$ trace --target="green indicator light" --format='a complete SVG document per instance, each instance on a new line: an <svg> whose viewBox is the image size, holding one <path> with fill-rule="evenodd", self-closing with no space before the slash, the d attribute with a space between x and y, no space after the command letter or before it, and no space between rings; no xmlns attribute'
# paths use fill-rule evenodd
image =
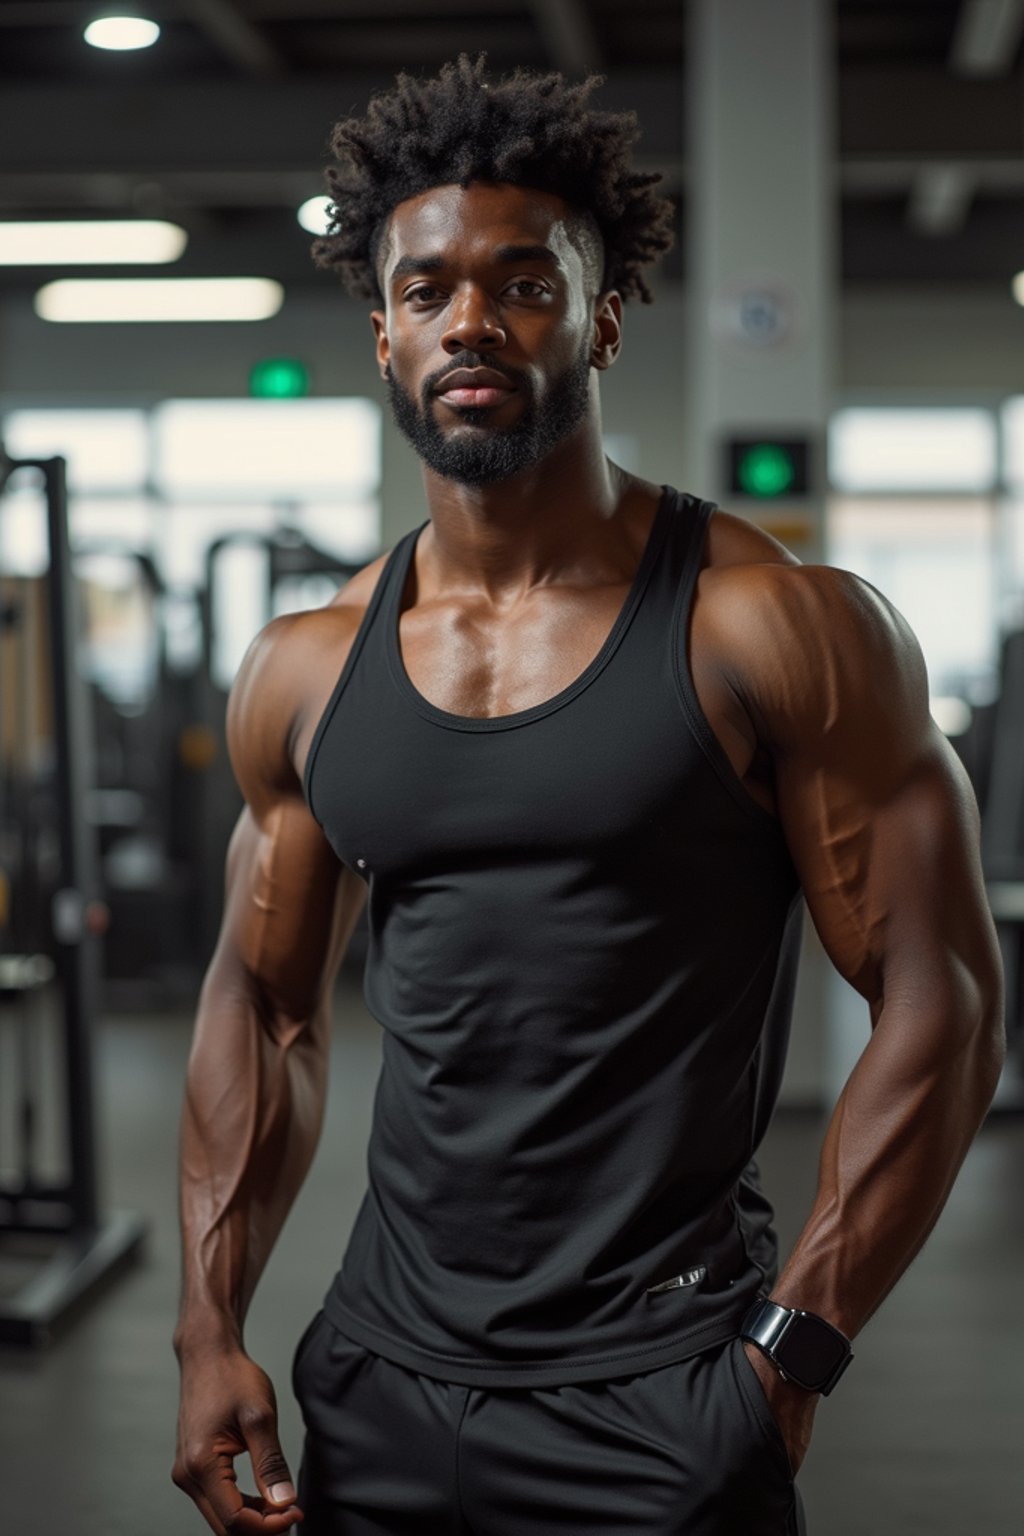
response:
<svg viewBox="0 0 1024 1536"><path fill-rule="evenodd" d="M306 367L300 360L285 358L269 358L259 362L251 369L249 377L249 391L251 396L259 398L293 398L305 396L309 391L309 375Z"/></svg>
<svg viewBox="0 0 1024 1536"><path fill-rule="evenodd" d="M750 496L766 498L779 496L791 487L795 479L795 467L792 455L777 445L762 443L750 447L743 452L737 467L737 480L743 491Z"/></svg>

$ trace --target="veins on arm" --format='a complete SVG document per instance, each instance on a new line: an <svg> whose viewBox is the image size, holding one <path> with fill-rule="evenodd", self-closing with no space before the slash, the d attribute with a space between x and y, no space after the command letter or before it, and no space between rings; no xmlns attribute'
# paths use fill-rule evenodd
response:
<svg viewBox="0 0 1024 1536"><path fill-rule="evenodd" d="M875 590L848 573L823 567L762 570L744 583L733 613L736 678L775 762L780 821L817 931L833 964L871 1006L872 1033L837 1102L823 1147L815 1208L776 1286L775 1299L819 1313L850 1335L861 1326L909 1263L934 1223L995 1090L1004 1051L1000 962L980 868L977 806L959 761L930 718L924 658L906 622Z"/></svg>
<svg viewBox="0 0 1024 1536"><path fill-rule="evenodd" d="M828 567L803 566L795 569L760 567L744 595L746 611L733 681L773 763L780 819L816 926L833 963L873 1006L879 1006L884 985L882 967L894 893L892 821L929 796L927 786L937 771L942 778L949 749L930 719L926 670L917 642L902 616L873 588L850 573Z"/></svg>

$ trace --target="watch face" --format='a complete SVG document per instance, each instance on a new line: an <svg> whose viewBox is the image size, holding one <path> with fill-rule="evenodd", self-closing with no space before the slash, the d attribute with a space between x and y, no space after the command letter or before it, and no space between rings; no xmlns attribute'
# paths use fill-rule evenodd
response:
<svg viewBox="0 0 1024 1536"><path fill-rule="evenodd" d="M814 1383L827 1380L846 1355L847 1349L844 1341L813 1320L796 1316L777 1350L780 1367L799 1382Z"/></svg>

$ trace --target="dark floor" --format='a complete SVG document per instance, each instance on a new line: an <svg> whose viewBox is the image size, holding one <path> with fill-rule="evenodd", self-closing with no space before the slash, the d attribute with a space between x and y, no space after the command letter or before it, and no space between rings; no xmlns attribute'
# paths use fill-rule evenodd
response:
<svg viewBox="0 0 1024 1536"><path fill-rule="evenodd" d="M975 1144L938 1227L913 1267L858 1340L855 1364L818 1414L816 1437L800 1477L811 1536L1015 1536L1024 1531L1024 1176L1024 1117L993 1118ZM147 1258L40 1357L0 1350L0 1531L37 1536L188 1536L208 1528L169 1480L176 1409L176 1367L169 1345L176 1305L175 1151L178 1105L189 1033L188 1019L159 1017L110 1019L99 1032L104 1181L108 1205L144 1212L152 1227ZM341 994L327 1124L317 1161L258 1290L247 1330L247 1346L278 1384L284 1445L297 1472L301 1431L287 1385L292 1346L328 1285L363 1190L365 1141L378 1060L377 1032L354 993ZM784 1248L794 1239L812 1198L821 1126L814 1116L781 1113L771 1131L762 1159L766 1185L776 1202ZM1 1061L11 1065L12 1041L0 1039Z"/></svg>

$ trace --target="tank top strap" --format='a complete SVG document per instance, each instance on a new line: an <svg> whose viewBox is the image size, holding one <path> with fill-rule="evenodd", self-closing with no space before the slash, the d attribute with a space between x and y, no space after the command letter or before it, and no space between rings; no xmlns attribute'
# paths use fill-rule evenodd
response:
<svg viewBox="0 0 1024 1536"><path fill-rule="evenodd" d="M388 555L328 702L312 739L303 774L303 794L315 818L317 816L312 797L312 781L313 771L324 736L355 667L365 649L376 647L382 659L386 644L386 628L399 604L405 575L408 569L410 549L425 523L400 538Z"/></svg>
<svg viewBox="0 0 1024 1536"><path fill-rule="evenodd" d="M659 646L670 626L674 640L685 628L699 573L709 523L717 504L672 488L667 525L650 579L645 603L646 619L641 628L646 638L639 643Z"/></svg>
<svg viewBox="0 0 1024 1536"><path fill-rule="evenodd" d="M675 502L659 573L662 579L669 584L677 600L689 606L699 572L709 522L717 507L713 501L701 499L687 492L676 491Z"/></svg>

